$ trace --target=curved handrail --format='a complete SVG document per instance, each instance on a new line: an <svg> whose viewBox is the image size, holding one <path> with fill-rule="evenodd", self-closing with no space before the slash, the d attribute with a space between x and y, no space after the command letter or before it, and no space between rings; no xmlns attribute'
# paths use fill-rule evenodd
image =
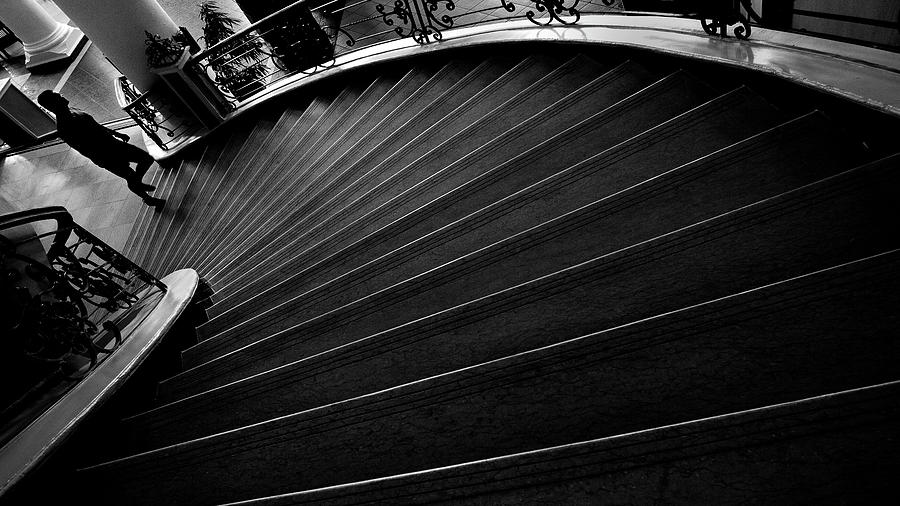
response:
<svg viewBox="0 0 900 506"><path fill-rule="evenodd" d="M69 226L74 223L73 218L63 206L50 206L49 207L37 208L0 215L0 230L2 230L22 225L36 221L54 219L60 222L64 222Z"/></svg>
<svg viewBox="0 0 900 506"><path fill-rule="evenodd" d="M6 445L8 438L14 438L76 384L88 376L126 343L121 332L142 308L152 303L156 295L167 291L167 286L78 224L64 207L54 206L14 212L0 216L0 269L5 279L0 292L5 316L0 323L7 353L6 370L12 380L4 385L3 403L0 407L0 446ZM42 231L35 226L42 222L56 222L50 231Z"/></svg>
<svg viewBox="0 0 900 506"><path fill-rule="evenodd" d="M299 0L265 17L238 31L215 44L207 48L192 55L191 60L199 60L222 48L229 47L230 44L239 39L249 32L253 31L263 24L270 20L280 17L281 14L290 10L301 4L305 4L308 0Z"/></svg>
<svg viewBox="0 0 900 506"><path fill-rule="evenodd" d="M514 4L509 0L491 0L472 11L456 6L453 0L354 0L343 7L332 7L336 0L306 10L307 0L298 0L264 17L204 50L190 56L184 70L193 81L203 83L201 93L210 94L206 98L223 104L231 115L246 105L257 103L257 98L269 90L281 89L296 76L309 76L331 70L358 60L348 56L355 53L363 57L377 53L376 47L401 39L411 39L421 45L443 41L443 31L523 18L541 27L553 24L560 26L579 25L583 14L618 14L628 16L656 16L696 21L706 34L722 38L733 37L746 40L757 26L766 27L750 0L705 0L698 2L672 2L673 7L666 12L626 11L621 0L603 0L588 5L578 0L533 0ZM155 105L156 98L145 100L146 94L127 105L133 117L141 117L142 104ZM343 23L331 18L352 7L358 15ZM157 123L150 121L145 129L153 140ZM368 27L368 32L358 34L356 25ZM161 139L156 142L165 152L170 149ZM488 11L495 16L483 18L481 14ZM308 14L317 13L313 21ZM291 10L302 8L306 13ZM378 30L379 21L385 30ZM779 28L782 32L797 33Z"/></svg>
<svg viewBox="0 0 900 506"><path fill-rule="evenodd" d="M126 110L147 99L149 94L148 92L141 92L124 76L120 76L114 80L114 90L119 107Z"/></svg>
<svg viewBox="0 0 900 506"><path fill-rule="evenodd" d="M138 303L157 293L166 292L167 286L78 224L64 207L54 206L14 212L0 216L0 268L5 280L1 287L5 315L0 324L4 338L16 341L11 350L22 350L8 357L7 367L18 381L7 385L0 414L4 437L8 436L31 416L36 416L57 393L61 395L67 382L81 380L103 362L101 356L110 356L122 343L121 325L130 319ZM56 222L50 231L42 231L35 226L42 222Z"/></svg>

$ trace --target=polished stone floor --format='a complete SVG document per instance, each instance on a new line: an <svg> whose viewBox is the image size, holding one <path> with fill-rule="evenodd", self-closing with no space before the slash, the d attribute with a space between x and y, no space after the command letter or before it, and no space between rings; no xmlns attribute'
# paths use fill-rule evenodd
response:
<svg viewBox="0 0 900 506"><path fill-rule="evenodd" d="M45 206L65 206L73 215L77 222L117 249L122 247L143 202L129 191L124 181L94 164L64 144L57 142L49 146L0 157L0 214L13 210L22 210ZM95 46L88 41L71 61L32 70L26 69L21 44L15 44L9 48L12 58L2 63L0 77L10 77L14 85L32 99L45 90L54 90L66 96L73 107L86 111L102 123L124 119L128 116L120 109L115 98L114 81L120 74ZM68 23L68 18L49 0L39 0L40 4L59 21ZM137 126L121 130L131 136L131 142L142 146L141 134ZM155 165L146 179L159 168Z"/></svg>
<svg viewBox="0 0 900 506"><path fill-rule="evenodd" d="M67 208L78 223L116 249L121 249L143 204L142 200L129 191L124 181L94 164L64 144L58 144L0 159L0 198L16 211L40 207L61 205ZM137 126L121 130L131 136L132 144L142 145L140 132ZM145 178L145 182L150 180L159 166L155 164Z"/></svg>
<svg viewBox="0 0 900 506"><path fill-rule="evenodd" d="M17 43L7 49L12 58L0 64L0 78L10 77L14 85L33 100L41 91L48 90L57 91L68 98L73 107L90 112L100 123L128 117L118 106L114 92L114 81L120 74L95 46L89 40L71 60L58 65L54 64L26 70L24 53L21 44ZM71 24L68 18L49 0L38 0L39 4L58 21Z"/></svg>

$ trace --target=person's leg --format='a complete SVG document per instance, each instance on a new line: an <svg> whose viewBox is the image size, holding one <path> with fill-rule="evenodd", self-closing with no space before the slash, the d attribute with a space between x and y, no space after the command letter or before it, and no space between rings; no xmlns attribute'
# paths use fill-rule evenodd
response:
<svg viewBox="0 0 900 506"><path fill-rule="evenodd" d="M153 191L155 186L142 182L142 175L130 167L128 160L116 158L117 161L111 161L104 163L103 167L120 177L124 178L128 183L130 188L135 188L147 191Z"/></svg>
<svg viewBox="0 0 900 506"><path fill-rule="evenodd" d="M135 171L138 176L141 180L154 162L155 160L148 152L138 147L122 141L121 155L130 162L136 162L137 164Z"/></svg>
<svg viewBox="0 0 900 506"><path fill-rule="evenodd" d="M148 190L152 190L156 187L141 182L140 178L137 175L128 165L116 165L104 167L104 168L114 174L126 180L129 189L141 198L148 205L159 208L165 203L164 199L157 198L152 196L147 193Z"/></svg>

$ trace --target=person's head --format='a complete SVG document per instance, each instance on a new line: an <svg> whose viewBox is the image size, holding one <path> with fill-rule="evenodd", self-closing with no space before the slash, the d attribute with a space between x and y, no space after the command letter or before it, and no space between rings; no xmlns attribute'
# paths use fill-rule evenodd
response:
<svg viewBox="0 0 900 506"><path fill-rule="evenodd" d="M57 113L68 110L69 101L59 94L49 90L45 90L38 95L37 100L40 105L52 112Z"/></svg>

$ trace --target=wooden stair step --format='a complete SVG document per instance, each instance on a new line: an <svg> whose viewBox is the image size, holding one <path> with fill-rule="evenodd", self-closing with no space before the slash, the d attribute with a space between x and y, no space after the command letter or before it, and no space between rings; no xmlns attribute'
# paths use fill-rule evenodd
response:
<svg viewBox="0 0 900 506"><path fill-rule="evenodd" d="M892 332L896 320L887 314L898 302L900 252L895 251L828 269L672 314L641 322L287 416L88 468L83 478L96 480L117 475L109 489L140 502L170 503L169 496L203 504L365 480L635 432L890 381L897 377L893 366L900 353ZM824 328L833 331L827 339L814 339ZM148 487L146 476L153 476L155 483ZM252 472L263 464L266 472Z"/></svg>
<svg viewBox="0 0 900 506"><path fill-rule="evenodd" d="M473 69L473 64L469 62L452 62L440 68L415 66L411 69L377 100L369 100L372 104L365 113L355 119L340 120L335 125L338 134L329 139L306 160L296 160L294 166L304 166L309 174L308 183L294 192L290 205L295 208L302 206L309 197L317 192L317 186L326 182L339 172L340 165L334 163L346 159L348 149L370 137L381 137L393 123L400 123L416 113L415 108L408 105L438 94L439 90L446 87L447 82L455 81ZM265 234L269 222L280 219L282 214L274 211L284 204L270 195L257 199L255 206L244 211L244 219L234 227L241 233L230 235L221 248L236 251ZM212 261L203 269L214 279L222 264L229 261L229 256L223 255ZM271 188L280 188L277 184Z"/></svg>
<svg viewBox="0 0 900 506"><path fill-rule="evenodd" d="M393 180L387 180L305 234L298 235L290 242L265 251L268 257L253 267L244 267L247 272L255 272L259 280L244 276L240 283L232 273L232 281L216 284L224 301L239 287L257 287L257 294L308 265L368 234L414 211L430 201L439 199L456 185L460 185L509 166L509 158L517 147L523 149L535 159L519 176L520 180L498 186L494 200L518 189L520 184L526 185L608 147L624 139L703 102L709 90L687 76L673 76L641 90L647 76L640 72L632 75L629 64L588 83L583 93L578 90L560 100L561 110L571 112L567 107L580 105L582 94L589 104L594 101L600 110L581 121L568 122L566 115L553 113L556 122L551 124L541 115L537 115L463 157L428 175L424 180L395 196L370 212L365 211L400 190L393 187ZM534 147L530 139L555 131L556 135ZM246 265L254 259L250 258L242 263L238 259L233 265ZM323 236L335 228L333 233L317 242L315 238ZM591 108L587 105L574 119ZM240 303L241 299L233 299L228 304ZM355 217L349 226L340 226Z"/></svg>
<svg viewBox="0 0 900 506"><path fill-rule="evenodd" d="M320 272L335 273L333 262L315 262L325 256L327 260L354 259L358 264L410 242L470 213L482 210L481 215L466 224L475 240L454 251L448 260L485 246L481 238L497 240L592 202L612 188L624 188L719 148L740 140L774 122L774 114L760 98L743 89L656 127L598 156L590 148L601 149L643 127L634 117L648 115L661 121L703 102L704 90L691 94L693 80L684 75L665 80L581 123L508 161L433 200L425 207L416 209L417 201L402 196L375 216L367 215L356 221L350 229L310 248L312 254L302 255L301 260L272 270L266 277L268 288L256 283L247 283L247 289L257 289L256 294L270 293L284 300L306 288L305 281L321 279L314 275ZM533 201L546 203L544 212L522 218L499 221L500 235L482 234L477 228L506 210L531 209L536 205ZM227 319L209 322L198 329L203 340L241 321L241 299L229 298L228 290L221 290L221 298L237 310ZM704 131L722 126L706 144L683 144L699 134L696 124ZM737 128L731 121L748 107L757 111L756 121L743 122ZM353 235L365 236L374 232L377 240L353 243ZM186 364L196 363L186 352ZM576 165L560 172L566 162ZM400 217L396 226L389 220L393 217ZM217 345L209 341L198 349ZM303 282L291 282L287 279L303 279ZM408 234L410 225L417 235ZM406 240L399 243L392 235ZM571 145L558 139L572 140ZM350 243L349 249L338 247ZM576 164L586 159L591 163ZM284 293L294 287L297 291ZM575 148L583 142L585 147Z"/></svg>
<svg viewBox="0 0 900 506"><path fill-rule="evenodd" d="M200 161L205 151L205 146L200 146L193 149L177 167L171 168L152 194L167 201L162 209L152 209L152 215L148 215L148 221L141 244L135 254L133 260L136 264L146 266L147 262L155 249L158 245L159 235L167 220L160 218L164 214L172 215L175 211L169 204L169 200L175 200L179 192L178 183L191 175ZM158 278L163 277L152 271L147 271Z"/></svg>
<svg viewBox="0 0 900 506"><path fill-rule="evenodd" d="M709 155L690 164L655 175L650 172L647 180L630 187L607 186L609 196L542 223L533 223L535 216L512 206L491 221L475 217L462 220L426 239L414 241L343 275L316 284L308 273L295 283L300 287L289 300L260 296L211 320L203 326L216 337L205 345L237 335L247 343L371 295L397 308L397 304L412 305L407 314L411 318L503 289L742 206L838 172L852 166L856 152L843 148L844 141L830 124L815 112ZM508 232L534 225L510 237Z"/></svg>
<svg viewBox="0 0 900 506"><path fill-rule="evenodd" d="M548 344L539 338L567 339L597 328L608 327L756 286L896 247L900 238L891 232L896 229L897 161L893 159L852 170L599 257L540 278L389 328L382 320L405 321L390 311L368 311L376 306L363 305L328 313L214 357L160 383L162 400L171 401L330 350L340 349L340 353L384 353L385 344L406 357L393 363L417 362L416 354L446 360L446 370ZM415 379L402 377L406 370L394 367L380 373L399 382ZM459 349L465 340L465 354ZM542 330L535 336L535 326Z"/></svg>
<svg viewBox="0 0 900 506"><path fill-rule="evenodd" d="M176 247L174 242L176 237L185 224L184 217L190 215L199 192L215 172L223 150L227 150L227 143L233 139L229 131L218 132L207 141L205 149L194 156L196 161L183 164L181 171L192 169L177 180L162 212L157 215L158 233L154 240L153 248L148 252L144 265L149 272L156 273L158 278L164 276L170 272L163 261L171 256L172 250Z"/></svg>
<svg viewBox="0 0 900 506"><path fill-rule="evenodd" d="M209 230L195 243L191 261L193 268L197 269L204 258L215 253L218 248L218 238L230 218L234 216L234 211L244 205L250 188L263 182L247 176L260 170L268 176L276 172L269 163L260 163L284 152L276 147L285 137L281 135L269 137L275 124L275 119L263 118L256 119L254 131L245 143L246 148L230 164L237 170L229 170L229 183L218 204L209 211L218 219L211 223ZM336 116L333 112L346 110L367 87L366 83L354 83L343 88L333 100L328 100L328 104L324 111L319 111L319 103L313 102L308 108L314 121L309 124L298 125L301 135L292 135L289 145L294 148L287 157L300 156L314 139L329 126ZM268 149L262 149L263 145L272 146ZM201 275L206 277L202 270L197 270Z"/></svg>
<svg viewBox="0 0 900 506"><path fill-rule="evenodd" d="M450 137L456 140L460 153L464 153L466 144L459 141L469 136L461 132L472 132L471 124L489 116L507 124L518 122L522 115L531 116L527 109L523 109L522 100L537 100L543 91L536 82L547 85L565 76L572 79L586 81L598 71L600 66L585 58L577 58L561 63L550 57L529 57L506 72L485 88L470 90L474 95L445 116L418 133L414 139L401 146L391 146L393 153L376 165L372 165L370 160L366 160L363 166L355 168L361 173L351 172L346 175L349 181L335 179L330 189L338 191L343 201L354 192L364 192L369 185L374 185L416 162L416 168L426 168L424 157L451 156L435 147L442 137ZM327 203L313 209L303 206L292 208L292 212L282 220L269 227L277 232L288 227L292 230L301 230L315 224L316 219L325 207L341 208ZM245 247L233 252L236 257L253 249ZM275 239L268 235L260 240L267 245ZM210 277L211 283L218 289L216 278ZM238 268L233 260L229 265L229 269ZM314 216L309 213L318 208L319 212Z"/></svg>
<svg viewBox="0 0 900 506"><path fill-rule="evenodd" d="M193 268L198 256L204 253L201 246L209 235L215 235L215 230L220 226L219 215L220 209L227 204L227 199L232 198L242 190L238 183L246 168L245 160L266 156L273 162L288 156L284 154L295 148L293 140L297 137L302 137L309 127L313 125L332 103L343 95L325 94L311 98L301 114L283 135L281 142L262 153L254 145L261 131L256 121L239 122L251 128L249 133L239 138L235 138L228 148L237 150L221 158L222 162L219 167L221 174L220 182L209 192L206 205L196 215L189 217L190 240L177 252L176 263ZM278 120L288 124L297 109L291 108L289 115L284 115Z"/></svg>
<svg viewBox="0 0 900 506"><path fill-rule="evenodd" d="M348 375L340 371L343 379L335 384L352 385L358 389L349 392L340 389L331 395L324 393L331 390L325 377L316 377L317 385L306 385L315 357L243 380L223 388L206 392L159 410L154 417L166 421L187 417L195 428L193 435L200 436L198 431L225 430L316 406L309 403L309 395L318 403L334 402L372 390L394 385L390 383L372 385L367 379L355 384ZM689 208L705 200L700 188L692 190L689 185L702 186L711 179L721 182L727 179L727 174L712 174L717 166L724 167L733 174L746 173L747 166L736 162L740 160L763 167L766 161L781 159L791 165L794 160L781 158L786 151L774 150L766 157L754 149L735 149L727 156L717 156L677 171L669 177L662 177L643 185L645 189L614 196L593 206L597 216L597 230L579 234L589 237L611 237L622 241L643 239L630 230L623 232L614 228L618 226L626 228L636 224L641 227L655 227L661 226L650 222L660 206L653 206L647 194L666 196L671 210L665 214L680 216L685 222L691 219L690 211L682 210L683 217L676 205ZM565 236L555 233L553 229L571 231L570 227L594 215L592 208L585 208L558 223L549 223L511 241L505 249L518 252L519 243L523 249L536 246L524 246L531 241L548 241L548 246L568 243ZM722 205L729 203L724 196L738 193L729 190L742 188L764 196L786 184L773 181L770 188L753 190L744 185L720 186ZM820 170L828 169L827 164L819 165L816 160L809 160L807 179ZM793 127L814 136L817 132L808 123L798 121ZM181 436L192 433L187 428L162 432ZM578 240L572 240L573 260L578 261ZM762 171L756 173L760 181L775 177L769 173ZM776 138L784 134L784 129L775 129L767 135ZM435 282L423 276L416 284L427 285ZM795 182L803 182L802 176L796 175L788 178ZM518 262L519 268L527 270L528 260ZM487 268L482 266L482 278L490 277ZM238 404L242 406L239 416L232 408ZM608 251L620 247L614 243L607 245ZM229 416L214 414L226 408ZM499 244L491 250L505 253ZM697 214L696 220L708 214L702 211ZM610 234L600 230L604 222ZM800 150L795 156L801 158L806 154ZM749 202L755 197L751 194L744 197ZM458 271L447 269L454 278ZM139 432L149 432L145 426ZM305 400L294 402L298 396ZM480 263L473 259L470 263Z"/></svg>
<svg viewBox="0 0 900 506"><path fill-rule="evenodd" d="M395 504L517 504L540 505L558 503L589 504L601 501L622 504L735 504L756 502L763 496L768 504L817 503L876 504L893 495L892 480L900 470L895 457L900 451L894 428L900 423L900 381L855 389L604 438L425 471L245 501L244 506ZM303 484L296 479L293 486L300 488Z"/></svg>
<svg viewBox="0 0 900 506"><path fill-rule="evenodd" d="M332 109L331 114L322 116L326 120L318 123L306 141L306 146L302 153L290 162L291 173L299 169L305 178L313 179L316 175L311 162L349 127L366 114L377 101L384 97L402 77L397 71L386 71L374 79L352 102L342 109ZM230 241L234 238L256 228L264 217L258 209L261 205L270 201L270 194L275 186L271 181L281 176L280 172L269 169L267 173L273 177L249 179L245 182L243 196L239 204L231 209L227 215L223 217L221 230L217 238L217 248L209 251L207 256L197 261L197 268L212 280L208 272L209 266L221 255L231 251ZM270 150L263 147L260 151L266 157L254 163L267 166L272 154ZM284 139L284 135L277 135L273 141L280 144ZM277 214L284 211L276 208L269 211Z"/></svg>
<svg viewBox="0 0 900 506"><path fill-rule="evenodd" d="M180 210L180 223L174 236L168 239L164 254L160 254L160 271L167 272L190 267L184 259L189 256L193 245L202 226L211 218L205 212L216 201L222 184L226 177L226 171L230 166L229 161L238 155L252 130L250 123L240 122L235 127L216 134L228 136L223 142L214 144L213 149L217 154L213 163L206 170L205 180L192 192L191 202L187 209Z"/></svg>

